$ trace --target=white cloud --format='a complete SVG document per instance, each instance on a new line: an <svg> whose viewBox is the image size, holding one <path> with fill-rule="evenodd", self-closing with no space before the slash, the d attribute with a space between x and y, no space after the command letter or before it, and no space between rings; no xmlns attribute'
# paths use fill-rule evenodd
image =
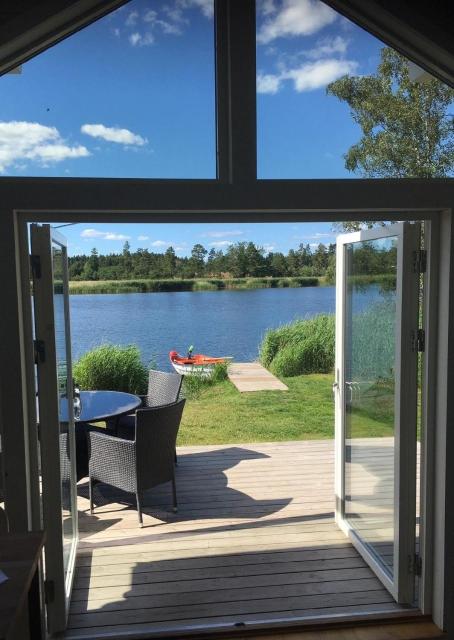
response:
<svg viewBox="0 0 454 640"><path fill-rule="evenodd" d="M304 65L298 68L288 71L284 74L285 79L293 79L295 91L299 92L308 91L318 89L323 87L344 75L352 73L356 70L358 65L355 61L345 60L327 59Z"/></svg>
<svg viewBox="0 0 454 640"><path fill-rule="evenodd" d="M135 10L129 13L127 18L125 22L125 25L129 27L136 25L139 17L139 11Z"/></svg>
<svg viewBox="0 0 454 640"><path fill-rule="evenodd" d="M318 59L335 54L345 54L348 47L348 41L340 36L336 36L335 38L326 38L316 43L315 47L306 51L302 52L305 57L318 60Z"/></svg>
<svg viewBox="0 0 454 640"><path fill-rule="evenodd" d="M230 246L234 243L233 242L226 240L222 241L215 241L210 243L210 246L217 247L225 247Z"/></svg>
<svg viewBox="0 0 454 640"><path fill-rule="evenodd" d="M336 237L336 234L331 233L327 233L317 232L315 234L309 235L297 236L293 236L294 239L301 240L315 240L319 239L330 238L332 239Z"/></svg>
<svg viewBox="0 0 454 640"><path fill-rule="evenodd" d="M171 245L171 243L161 240L156 240L151 243L151 246L156 247L172 246Z"/></svg>
<svg viewBox="0 0 454 640"><path fill-rule="evenodd" d="M207 232L202 236L204 237L219 238L237 236L243 235L243 231L237 230L228 230L224 231L213 231Z"/></svg>
<svg viewBox="0 0 454 640"><path fill-rule="evenodd" d="M214 13L214 0L185 0L185 4L189 7L193 6L199 8L204 16L208 18L212 18Z"/></svg>
<svg viewBox="0 0 454 640"><path fill-rule="evenodd" d="M265 244L263 247L264 251L267 253L273 252L276 247L275 245L269 244Z"/></svg>
<svg viewBox="0 0 454 640"><path fill-rule="evenodd" d="M323 87L341 77L355 72L358 66L357 62L349 60L324 59L311 63L307 63L293 69L285 70L277 74L268 74L266 82L260 81L260 74L258 77L257 89L259 93L276 93L281 89L284 81L292 81L294 88L297 92L312 91Z"/></svg>
<svg viewBox="0 0 454 640"><path fill-rule="evenodd" d="M9 122L0 122L0 173L4 173L9 167L26 166L27 161L33 161L43 166L69 159L87 157L91 152L83 145L70 146L65 142L56 128L43 125L35 122L19 121L11 121Z"/></svg>
<svg viewBox="0 0 454 640"><path fill-rule="evenodd" d="M305 36L312 35L331 23L336 20L337 14L329 7L318 0L284 0L279 8L273 7L268 3L266 7L268 17L264 21L259 30L257 37L257 41L262 44L266 44L278 38L283 37Z"/></svg>
<svg viewBox="0 0 454 640"><path fill-rule="evenodd" d="M260 74L260 72L257 76L257 92L261 94L275 94L279 91L281 87L281 83L282 79L280 75L270 74Z"/></svg>
<svg viewBox="0 0 454 640"><path fill-rule="evenodd" d="M148 31L143 33L136 32L132 33L129 37L129 41L132 46L149 46L154 44L155 40L154 36L152 32Z"/></svg>
<svg viewBox="0 0 454 640"><path fill-rule="evenodd" d="M110 232L105 232L90 228L83 230L80 235L82 238L89 239L96 239L111 240L124 241L132 239L127 235Z"/></svg>
<svg viewBox="0 0 454 640"><path fill-rule="evenodd" d="M154 44L159 34L179 36L190 24L190 10L193 9L199 10L207 19L212 19L214 12L214 0L171 0L170 2L163 5L158 9L147 9L140 12L136 10L129 13L122 26L130 30L128 37L129 43L134 47L150 46Z"/></svg>
<svg viewBox="0 0 454 640"><path fill-rule="evenodd" d="M144 235L140 235L136 238L140 241L145 241L149 240L149 236Z"/></svg>
<svg viewBox="0 0 454 640"><path fill-rule="evenodd" d="M161 29L164 34L171 35L179 35L182 33L181 24L184 21L180 19L175 19L171 21L160 19L157 12L153 10L148 10L143 17L143 21L150 24L152 28L157 28Z"/></svg>
<svg viewBox="0 0 454 640"><path fill-rule="evenodd" d="M81 132L95 138L100 138L109 142L113 142L129 146L129 145L142 146L148 143L146 138L134 133L127 129L115 127L107 127L102 124L84 124L81 128Z"/></svg>

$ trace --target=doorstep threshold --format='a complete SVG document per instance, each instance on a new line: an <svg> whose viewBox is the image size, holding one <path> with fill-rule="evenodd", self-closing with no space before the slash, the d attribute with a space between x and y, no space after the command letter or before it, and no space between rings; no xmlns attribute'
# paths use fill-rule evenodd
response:
<svg viewBox="0 0 454 640"><path fill-rule="evenodd" d="M140 624L91 629L70 629L63 635L64 640L156 640L160 639L185 640L229 640L305 640L343 640L354 636L356 640L420 640L448 637L431 620L429 616L423 616L418 609L407 609L400 611L393 610L358 614L334 614L323 616L308 616L299 619L294 617L268 621L264 620L254 621L252 615L250 622L210 624L196 623L192 625L182 626Z"/></svg>

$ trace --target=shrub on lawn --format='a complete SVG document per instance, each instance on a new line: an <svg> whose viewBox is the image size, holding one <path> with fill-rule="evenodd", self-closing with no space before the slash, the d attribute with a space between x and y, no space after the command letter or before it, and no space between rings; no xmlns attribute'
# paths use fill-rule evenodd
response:
<svg viewBox="0 0 454 640"><path fill-rule="evenodd" d="M145 394L147 390L148 378L148 370L141 360L140 352L137 346L131 345L125 347L107 344L103 344L84 354L75 364L73 369L74 377L81 389L88 390L113 390L139 394Z"/></svg>
<svg viewBox="0 0 454 640"><path fill-rule="evenodd" d="M334 364L335 327L334 315L319 315L311 319L305 320L297 320L292 323L270 330L266 333L261 345L259 353L261 363L278 376L289 377L312 373L328 373L333 370Z"/></svg>
<svg viewBox="0 0 454 640"><path fill-rule="evenodd" d="M211 375L207 376L196 372L191 374L185 375L183 381L183 394L187 399L196 399L204 389L215 385L227 379L228 376L227 371L227 364L220 363L216 364Z"/></svg>

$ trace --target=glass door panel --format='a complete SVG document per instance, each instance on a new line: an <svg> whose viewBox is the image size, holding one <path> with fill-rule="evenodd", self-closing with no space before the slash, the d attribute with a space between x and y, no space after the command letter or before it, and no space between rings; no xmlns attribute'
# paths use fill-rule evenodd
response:
<svg viewBox="0 0 454 640"><path fill-rule="evenodd" d="M38 390L37 396L40 433L43 517L47 538L45 549L45 577L48 587L47 615L49 632L54 633L65 629L71 591L78 537L76 491L76 473L74 415L74 394L72 376L67 259L66 240L47 225L31 225L31 245L34 264L33 299L35 325Z"/></svg>
<svg viewBox="0 0 454 640"><path fill-rule="evenodd" d="M417 355L413 342L414 333L418 326L419 274L415 268L414 252L419 249L420 229L419 224L401 223L387 227L340 236L337 245L336 340L336 517L339 524L385 585L399 602L412 602L414 579L412 570L415 548L416 410L417 406Z"/></svg>
<svg viewBox="0 0 454 640"><path fill-rule="evenodd" d="M345 329L345 518L379 558L392 576L393 570L394 511L395 401L396 272L397 246L398 240L396 236L367 241L345 244L346 284ZM366 304L363 294L367 293Z"/></svg>

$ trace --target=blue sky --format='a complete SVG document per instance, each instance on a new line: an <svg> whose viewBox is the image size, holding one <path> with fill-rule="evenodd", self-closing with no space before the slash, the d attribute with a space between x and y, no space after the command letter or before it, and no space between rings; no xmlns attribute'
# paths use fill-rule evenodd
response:
<svg viewBox="0 0 454 640"><path fill-rule="evenodd" d="M212 0L135 0L24 64L21 74L0 77L0 175L31 176L181 178L215 178L214 26ZM258 178L352 178L344 167L343 155L360 135L345 105L326 95L326 84L345 74L369 74L376 69L382 44L318 0L257 0L257 72ZM77 238L76 230L67 230L73 246L86 247L88 239L102 252L118 250L122 240L105 240L116 235L130 236L133 248L139 235L153 237L153 242L193 243L199 232L162 228L159 233L133 228L116 231L116 225L93 226L92 238ZM258 227L252 240L271 247L277 229ZM330 225L308 226L307 236L327 233ZM234 235L216 241L231 241Z"/></svg>
<svg viewBox="0 0 454 640"><path fill-rule="evenodd" d="M96 247L100 253L108 254L121 251L126 240L130 243L131 249L144 248L154 252L163 252L171 245L179 256L189 255L194 244L201 243L208 251L212 248L226 250L230 244L245 241L251 241L264 248L265 252L276 251L287 253L289 249L298 247L300 243L309 244L314 248L320 243L327 244L335 241L336 234L328 223L303 223L299 224L287 223L245 224L230 223L232 224L81 224L66 226L59 230L68 238L68 251L70 255L81 254L89 254L92 248Z"/></svg>

